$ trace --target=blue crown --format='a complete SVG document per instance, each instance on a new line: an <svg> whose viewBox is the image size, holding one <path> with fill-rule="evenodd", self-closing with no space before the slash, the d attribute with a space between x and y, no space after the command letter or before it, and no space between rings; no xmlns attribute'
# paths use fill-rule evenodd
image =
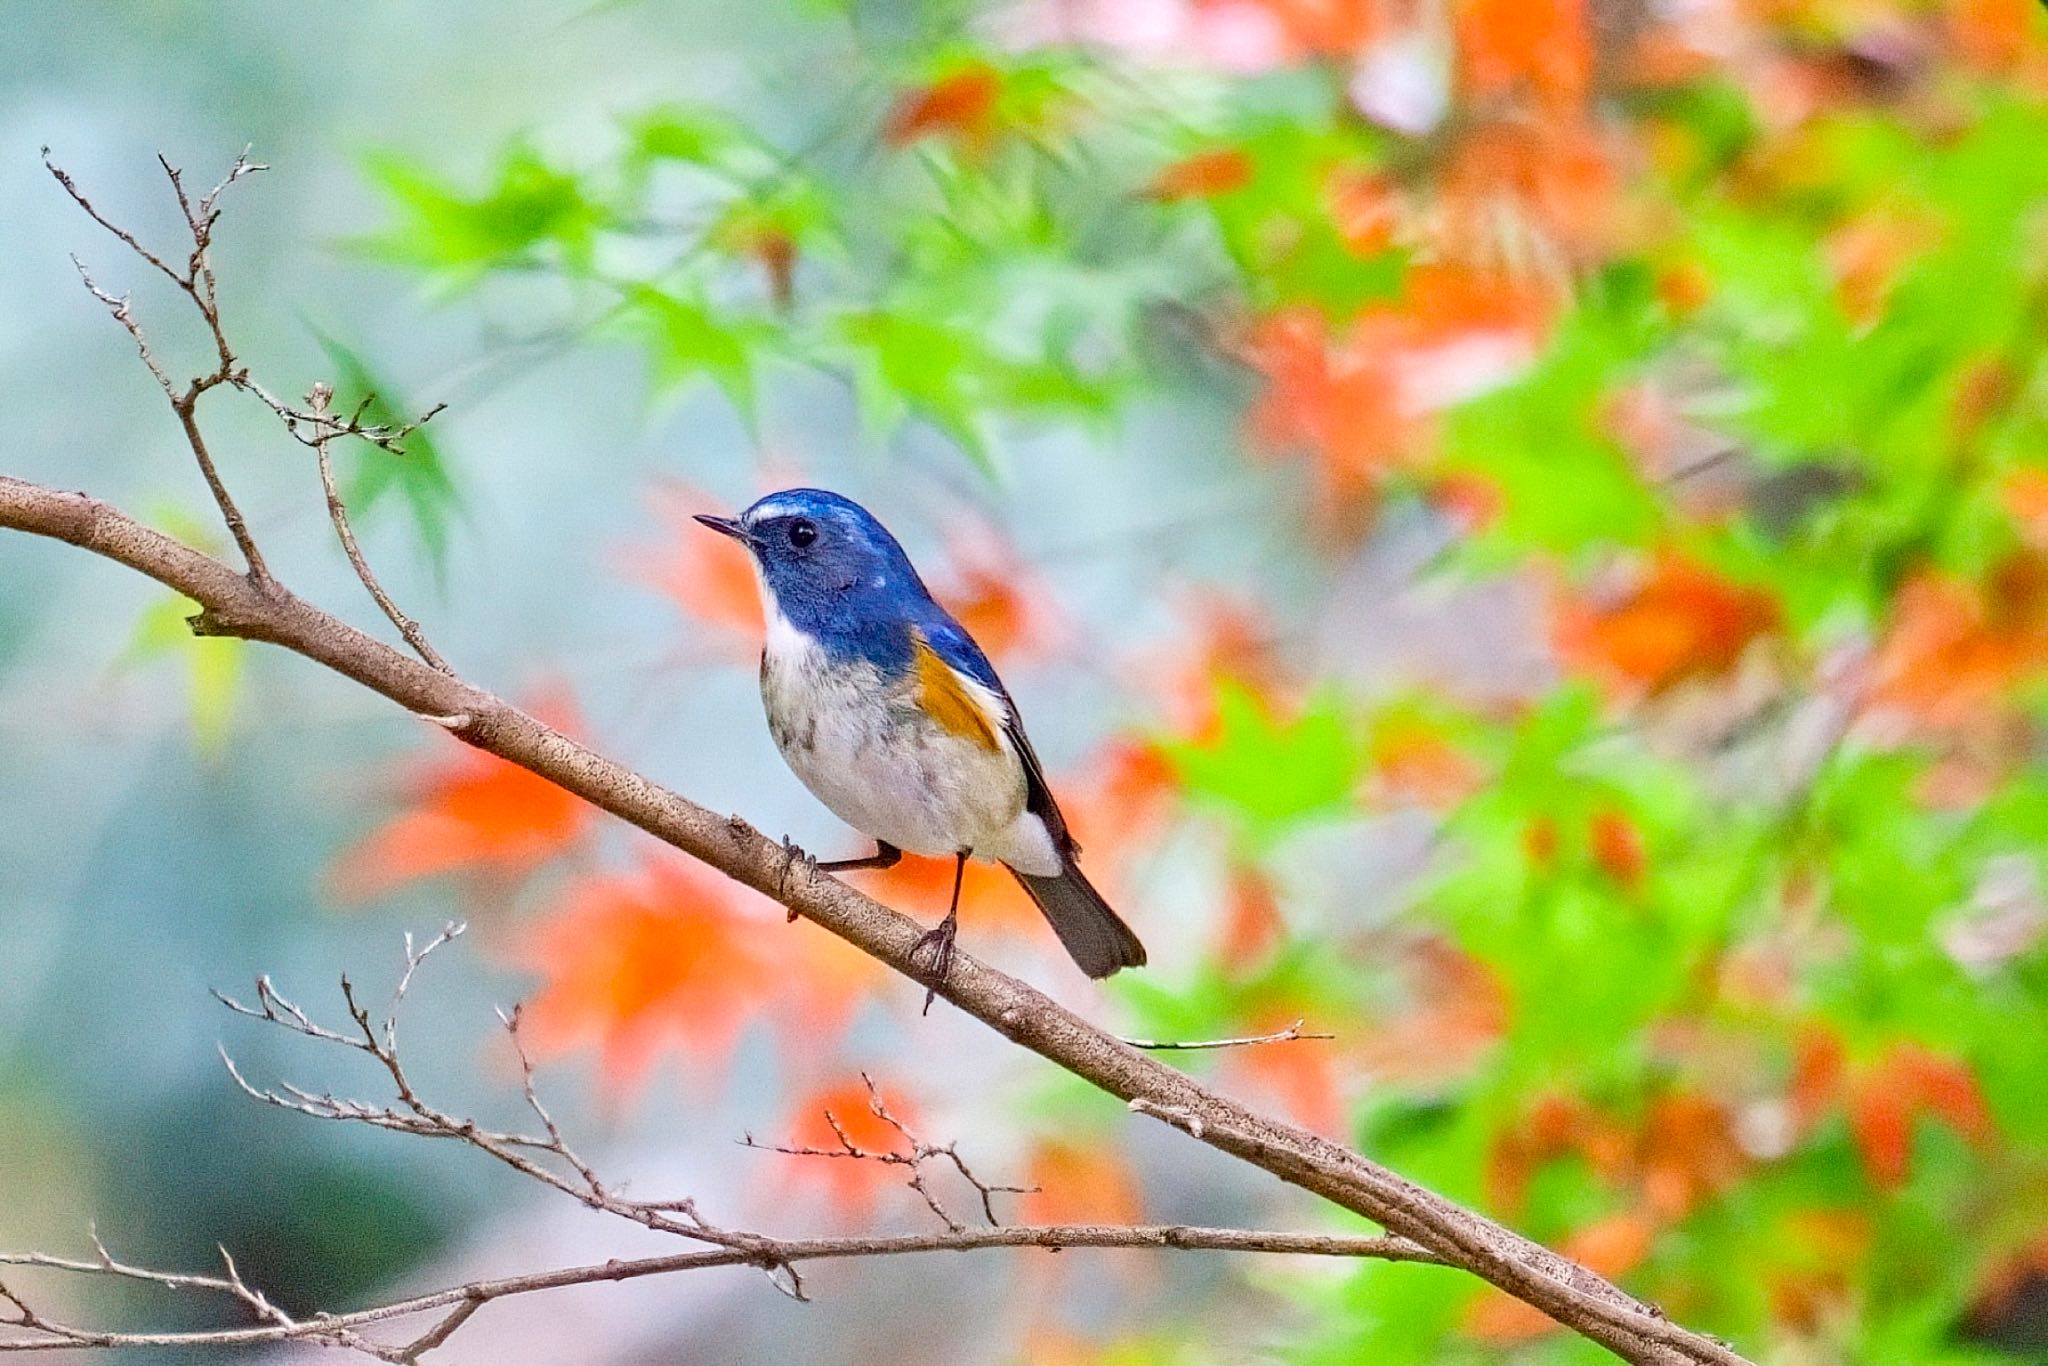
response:
<svg viewBox="0 0 2048 1366"><path fill-rule="evenodd" d="M1000 687L990 663L969 636L933 598L895 537L862 506L839 494L815 488L793 488L763 496L736 519L698 517L702 523L742 541L750 551L777 610L797 631L815 640L835 660L858 659L875 664L894 676L911 667L916 631L944 661L993 689Z"/></svg>

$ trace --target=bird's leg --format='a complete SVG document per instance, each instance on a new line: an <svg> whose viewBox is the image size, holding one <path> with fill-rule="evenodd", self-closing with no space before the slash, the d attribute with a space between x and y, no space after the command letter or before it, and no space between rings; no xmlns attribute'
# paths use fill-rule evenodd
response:
<svg viewBox="0 0 2048 1366"><path fill-rule="evenodd" d="M835 873L865 870L884 870L896 866L902 859L902 850L884 841L876 840L876 851L873 855L859 858L819 862L813 861L813 871Z"/></svg>
<svg viewBox="0 0 2048 1366"><path fill-rule="evenodd" d="M940 924L920 937L912 947L910 955L913 966L921 953L929 949L932 967L932 985L928 986L927 995L922 1014L927 1014L936 994L936 984L944 981L948 975L953 957L958 925L957 913L964 879L964 869L970 852L962 849L956 855L956 873L948 912Z"/></svg>
<svg viewBox="0 0 2048 1366"><path fill-rule="evenodd" d="M821 862L813 855L798 849L786 836L783 841L786 857L778 883L778 893L785 891L788 875L793 863L800 858L809 873L825 872L837 873L861 870L882 870L894 867L902 860L901 850L885 841L876 840L876 852L872 855L859 858ZM792 908L787 914L787 919L794 922L798 913Z"/></svg>

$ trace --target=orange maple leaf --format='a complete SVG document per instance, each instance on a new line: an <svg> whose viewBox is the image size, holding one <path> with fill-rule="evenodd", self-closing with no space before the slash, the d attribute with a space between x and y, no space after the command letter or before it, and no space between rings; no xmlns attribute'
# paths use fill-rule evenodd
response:
<svg viewBox="0 0 2048 1366"><path fill-rule="evenodd" d="M864 1152L908 1155L910 1146L901 1131L877 1114L873 1101L878 1094L889 1113L905 1125L917 1124L917 1109L891 1088L881 1087L872 1093L864 1080L856 1078L819 1088L795 1101L787 1146L839 1152L843 1139ZM858 1222L871 1214L882 1190L902 1184L905 1172L894 1164L853 1158L792 1155L786 1158L791 1181L822 1184L834 1209Z"/></svg>
<svg viewBox="0 0 2048 1366"><path fill-rule="evenodd" d="M1591 80L1594 53L1585 0L1459 0L1452 13L1460 76L1469 94L1492 99L1526 88L1551 112L1563 112L1583 103Z"/></svg>
<svg viewBox="0 0 2048 1366"><path fill-rule="evenodd" d="M1648 869L1646 848L1640 828L1627 814L1609 806L1595 813L1589 825L1589 844L1596 867L1630 893L1640 890Z"/></svg>
<svg viewBox="0 0 2048 1366"><path fill-rule="evenodd" d="M578 843L595 813L582 799L529 770L466 745L453 755L427 761L407 783L412 798L406 807L336 859L329 876L337 897L361 902L413 881L453 872L475 872L515 881ZM556 688L535 699L527 710L553 728L574 736L582 723L567 692Z"/></svg>
<svg viewBox="0 0 2048 1366"><path fill-rule="evenodd" d="M1228 874L1225 913L1215 955L1228 970L1243 971L1261 962L1285 934L1285 924L1270 877L1252 865L1236 864Z"/></svg>
<svg viewBox="0 0 2048 1366"><path fill-rule="evenodd" d="M1370 744L1375 793L1382 800L1407 800L1440 812L1455 808L1484 784L1484 774L1476 760L1450 742L1437 728L1413 716L1392 719L1375 728Z"/></svg>
<svg viewBox="0 0 2048 1366"><path fill-rule="evenodd" d="M1105 1144L1084 1145L1057 1140L1043 1140L1034 1147L1026 1163L1027 1179L1023 1184L1037 1188L1021 1198L1021 1214L1028 1222L1044 1224L1083 1223L1137 1224L1143 1222L1143 1206L1136 1179L1118 1149Z"/></svg>
<svg viewBox="0 0 2048 1366"><path fill-rule="evenodd" d="M1416 1006L1375 1026L1357 1047L1358 1060L1375 1078L1413 1083L1440 1080L1468 1069L1506 1032L1514 1012L1506 983L1495 969L1446 938L1431 935L1415 938L1400 947L1404 993Z"/></svg>
<svg viewBox="0 0 2048 1366"><path fill-rule="evenodd" d="M1435 204L1439 218L1432 236L1449 259L1519 283L1527 291L1547 272L1533 268L1601 258L1616 241L1627 220L1618 210L1623 181L1616 150L1585 121L1547 119L1532 121L1497 120L1477 126L1457 142L1436 182Z"/></svg>
<svg viewBox="0 0 2048 1366"><path fill-rule="evenodd" d="M1064 629L1050 592L1000 535L980 521L958 520L946 540L946 565L934 586L934 596L993 659L1002 664L1046 651L1061 639Z"/></svg>
<svg viewBox="0 0 2048 1366"><path fill-rule="evenodd" d="M1431 419L1437 411L1502 382L1527 365L1554 311L1555 302L1496 273L1439 262L1408 269L1399 298L1363 308L1339 331L1319 311L1303 306L1282 310L1254 324L1243 342L1244 357L1265 377L1266 387L1247 419L1253 445L1265 455L1305 453L1313 459L1321 493L1338 507L1368 501L1391 473L1413 463L1427 450Z"/></svg>
<svg viewBox="0 0 2048 1366"><path fill-rule="evenodd" d="M1630 698L1657 694L1687 679L1727 672L1752 642L1776 629L1780 618L1776 602L1767 591L1738 583L1667 548L1658 553L1648 570L1635 585L1604 601L1562 592L1552 600L1552 644L1567 666L1592 675L1615 695Z"/></svg>
<svg viewBox="0 0 2048 1366"><path fill-rule="evenodd" d="M1910 577L1893 600L1892 619L1872 661L1872 684L1865 697L1867 710L1933 730L1962 730L1986 721L2015 685L2048 669L2048 556L2024 549L2002 561L1983 584L1972 584L1929 570Z"/></svg>
<svg viewBox="0 0 2048 1366"><path fill-rule="evenodd" d="M626 572L675 604L686 616L718 629L724 638L720 644L750 656L757 649L765 626L751 557L739 541L708 533L692 519L695 513L713 510L715 502L687 486L673 485L656 490L652 501L666 533L656 546L629 547L623 556Z"/></svg>
<svg viewBox="0 0 2048 1366"><path fill-rule="evenodd" d="M1923 1116L1934 1118L1981 1149L1995 1135L1991 1112L1974 1073L1964 1062L1942 1056L1917 1043L1905 1041L1893 1045L1849 1083L1847 1102L1852 1137L1869 1178L1882 1189L1896 1189L1909 1178L1914 1125Z"/></svg>
<svg viewBox="0 0 2048 1366"><path fill-rule="evenodd" d="M1401 196L1393 182L1371 169L1339 165L1325 174L1322 181L1322 203L1346 248L1359 257L1375 256L1393 246L1404 214Z"/></svg>
<svg viewBox="0 0 2048 1366"><path fill-rule="evenodd" d="M1251 0L1248 7L1263 12L1273 25L1281 53L1292 60L1304 57L1354 57L1388 25L1387 0Z"/></svg>
<svg viewBox="0 0 2048 1366"><path fill-rule="evenodd" d="M782 929L766 900L679 854L656 850L646 855L637 873L596 876L574 885L530 938L524 960L542 975L543 985L526 1012L528 1041L539 1055L591 1045L598 1047L606 1081L623 1092L642 1081L661 1051L672 1049L705 1063L720 1063L764 1002L787 981L769 937Z"/></svg>
<svg viewBox="0 0 2048 1366"><path fill-rule="evenodd" d="M1166 166L1153 179L1148 191L1153 198L1166 202L1215 197L1244 188L1251 182L1254 166L1248 153L1239 148L1223 147L1198 152Z"/></svg>
<svg viewBox="0 0 2048 1366"><path fill-rule="evenodd" d="M2018 66L2031 47L2038 43L2039 22L2036 5L2027 0L1956 0L1946 8L1948 37L1956 52L1967 62L1987 72L2006 73Z"/></svg>
<svg viewBox="0 0 2048 1366"><path fill-rule="evenodd" d="M884 123L883 138L889 145L899 147L927 136L950 135L972 148L985 146L993 134L995 107L1003 85L1001 73L985 63L970 63L925 85L905 92L895 104Z"/></svg>

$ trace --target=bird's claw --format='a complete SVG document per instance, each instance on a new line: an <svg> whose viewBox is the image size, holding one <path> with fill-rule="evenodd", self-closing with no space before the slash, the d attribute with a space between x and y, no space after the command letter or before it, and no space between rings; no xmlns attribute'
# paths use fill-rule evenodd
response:
<svg viewBox="0 0 2048 1366"><path fill-rule="evenodd" d="M923 934L912 946L909 956L912 967L918 967L920 957L929 957L930 980L921 1014L928 1014L936 995L936 985L944 982L949 974L954 956L958 922L954 915L949 914L939 925Z"/></svg>
<svg viewBox="0 0 2048 1366"><path fill-rule="evenodd" d="M787 895L790 872L800 862L805 869L807 879L815 875L818 865L816 856L802 849L786 834L781 841L784 857L778 876L777 893L779 899ZM793 922L799 913L791 907L787 913L787 920Z"/></svg>

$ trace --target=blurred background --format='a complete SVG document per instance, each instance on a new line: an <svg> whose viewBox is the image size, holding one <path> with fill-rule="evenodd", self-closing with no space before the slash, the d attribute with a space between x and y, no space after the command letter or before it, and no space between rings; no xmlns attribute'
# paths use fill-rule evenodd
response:
<svg viewBox="0 0 2048 1366"><path fill-rule="evenodd" d="M392 421L448 404L403 452L337 452L372 562L457 668L697 800L832 858L862 849L783 769L759 716L752 577L689 518L800 481L848 492L887 522L1007 677L1102 883L1152 949L1148 970L1087 983L999 873L970 878L965 945L1128 1035L1188 1040L1308 1025L1336 1036L1191 1058L1206 1076L1573 1254L1763 1362L2048 1360L2048 915L2038 879L2048 836L2048 158L2048 15L2027 0L1327 0L443 4L59 6L13 5L0 85L0 473L94 492L209 550L224 543L161 395L66 257L125 294L176 374L208 363L180 300L63 196L41 148L112 218L171 251L181 226L156 153L210 185L246 144L269 169L229 191L216 256L228 329L259 380L290 397L323 380ZM644 1196L693 1194L716 1223L785 1235L929 1225L890 1169L777 1157L734 1141L830 1143L823 1112L863 1120L860 1074L988 1179L1041 1187L1004 1216L1336 1227L1334 1216L1062 1077L775 910L289 655L185 634L175 597L65 546L0 537L0 1247L79 1254L96 1228L123 1258L201 1270L226 1246L249 1279L294 1312L665 1247L459 1150L266 1110L234 1092L217 1048L251 1075L379 1099L375 1075L221 1009L260 974L332 1021L339 974L388 990L407 934L470 923L413 986L405 1039L420 1084L445 1108L514 1124L519 1080L492 1008L523 1001L544 1095L598 1169ZM804 1305L739 1269L494 1304L439 1354L448 1361L1583 1361L1601 1354L1455 1272L1196 1255L995 1253L819 1267ZM303 596L378 626L327 525L312 457L255 403L219 392L201 413L274 567ZM219 1304L33 1281L50 1309L130 1329L233 1323ZM914 862L860 884L921 919L941 913L951 870Z"/></svg>

